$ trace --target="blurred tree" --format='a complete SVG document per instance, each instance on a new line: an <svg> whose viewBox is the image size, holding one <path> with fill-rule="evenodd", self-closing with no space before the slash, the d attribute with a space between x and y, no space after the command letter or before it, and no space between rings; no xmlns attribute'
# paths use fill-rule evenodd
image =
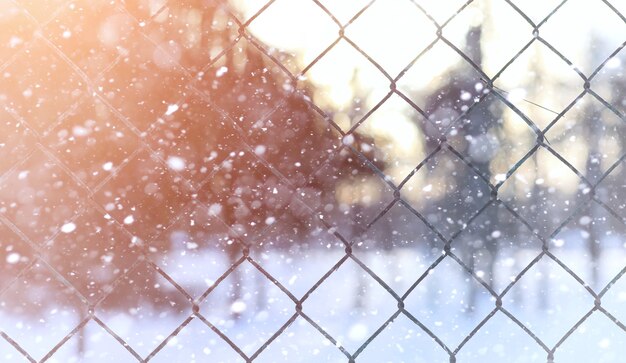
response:
<svg viewBox="0 0 626 363"><path fill-rule="evenodd" d="M58 213L42 214L28 237L42 244L42 256L88 300L102 311L135 307L142 304L182 311L189 305L189 297L168 291L151 261L159 265L161 256L170 253L180 231L171 227L176 220L197 218L187 206L200 201L229 228L228 237L220 239L219 228L210 226L187 238L199 241L199 249L222 247L232 263L241 256L242 250L261 246L263 231L280 220L273 235L296 230L296 238L270 241L277 249L304 242L312 227L307 221L311 212L293 201L303 199L314 211L335 200L335 186L372 171L348 149L353 148L369 155L373 152L372 141L354 133L348 146L337 131L306 103L307 86L302 93L295 92L291 77L256 47L263 45L251 35L241 36L234 14L227 13L227 3L189 0L155 8L150 1L126 2L123 9L102 1L89 8L80 5L63 8L44 33L71 60L97 89L97 95L84 94L55 122L39 128L36 137L76 178L59 169L44 152L23 167L42 174L31 187L46 191L45 183L52 185L47 173L55 172L63 184L79 190L62 199L63 190L48 188ZM22 85L6 89L11 109L19 114L22 109ZM18 219L39 202L15 202L16 217L8 216L20 229L26 226ZM65 66L49 47L39 46L28 49L32 59L51 57ZM10 204L21 174L13 173L14 181L3 183L3 201ZM58 77L72 79L77 71L59 67ZM239 278L235 269L233 299L238 299ZM150 260L133 265L142 253ZM63 90L70 93L75 85L62 84ZM75 41L69 43L61 33L70 34ZM344 177L340 172L345 169L356 171ZM113 284L132 267L132 273ZM10 255L12 246L5 246Z"/></svg>
<svg viewBox="0 0 626 363"><path fill-rule="evenodd" d="M461 159L452 153L442 152L443 156L433 166L446 176L441 179L446 185L440 201L429 208L428 215L433 221L443 221L447 220L452 222L435 224L448 239L462 228L476 212L485 205L489 197L489 191L485 180L492 180L491 163L499 149L498 134L501 122L502 111L493 96L483 94L482 82L477 84L476 72L464 61L459 68L451 71L450 76L444 84L434 91L427 101L426 110L433 121L446 125L457 119L470 107L470 111L455 124L451 125L446 135L447 142L454 147L471 166L466 165ZM498 252L497 240L484 238L482 231L469 229L464 232L461 237L453 242L453 247L473 271L483 271L485 275L484 280L493 287L495 257ZM468 29L464 51L477 67L482 68L481 25ZM497 225L498 212L496 208L490 207L483 212L483 219L492 225ZM473 310L478 295L477 284L470 284L468 307ZM433 134L429 139L432 144L440 138ZM482 98L478 104L472 106L478 98Z"/></svg>

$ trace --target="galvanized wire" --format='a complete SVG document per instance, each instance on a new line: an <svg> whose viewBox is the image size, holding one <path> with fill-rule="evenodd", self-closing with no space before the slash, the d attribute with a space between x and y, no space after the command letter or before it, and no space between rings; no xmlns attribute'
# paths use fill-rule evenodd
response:
<svg viewBox="0 0 626 363"><path fill-rule="evenodd" d="M393 199L363 228L367 231L396 205L402 205L423 222L441 241L442 253L402 295L391 287L354 253L355 241L339 231L314 208L310 207L294 193L294 198L335 237L343 243L345 253L301 298L295 295L252 256L250 243L237 236L233 241L240 246L241 256L208 288L195 298L155 262L145 245L139 259L112 284L112 291L138 266L145 264L174 286L188 302L188 317L147 355L143 356L99 318L96 310L109 294L104 294L94 301L85 296L45 259L41 245L32 240L10 219L0 213L0 221L30 245L36 257L14 280L21 279L36 262L42 264L83 302L87 312L82 321L39 361L7 333L0 331L0 336L30 362L45 362L90 321L97 323L139 362L149 362L194 319L201 321L224 341L246 362L252 362L264 351L298 318L302 318L343 353L348 362L355 362L363 351L390 323L403 314L448 354L450 362L455 362L458 353L496 313L501 312L531 337L546 354L547 361L552 363L555 351L595 312L603 313L626 334L626 326L602 306L602 299L611 288L626 272L626 266L600 291L594 290L565 263L551 251L549 244L583 209L594 203L626 225L626 220L597 195L598 186L626 159L625 153L594 182L552 147L545 135L586 95L592 96L608 110L626 123L626 116L591 88L591 82L614 56L626 46L626 40L589 75L585 74L554 46L540 35L540 28L569 1L564 0L537 24L510 0L503 0L533 28L533 36L493 77L489 77L471 58L443 35L443 30L474 1L469 0L453 12L447 20L440 23L416 2L410 1L437 28L432 42L396 75L391 74L346 34L345 30L378 0L372 0L344 24L318 0L311 0L337 25L337 38L297 74L293 74L263 43L256 39L249 29L250 24L275 2L271 0L244 22L230 9L228 3L220 1L210 5L224 10L238 29L236 38L204 66L203 71L208 70L243 38L271 61L284 73L294 87L293 94L301 99L343 137L355 134L360 126L393 95L399 96L430 123L429 115L398 87L398 83L420 58L440 42L459 55L481 78L488 92L481 95L463 112L441 132L435 148L399 183L395 183L354 145L342 145L321 165L320 170L343 149L348 149L393 191ZM247 354L230 338L203 315L199 306L243 263L249 263L292 301L294 309L291 316L253 354ZM354 351L350 351L310 316L302 304L348 260L354 262L396 301L397 309ZM346 132L321 108L296 87L299 79L303 76L342 40L346 42L372 64L389 82L389 92ZM504 306L503 299L525 274L542 259L552 260L579 283L594 301L594 306L587 312L551 347ZM454 261L488 292L494 300L492 311L456 346L449 346L418 318L405 308L405 301L431 272L444 261ZM504 177L494 184L464 155L448 142L445 135L485 99L488 95L494 96L523 120L536 137L533 147L507 171ZM419 211L403 198L401 192L408 181L430 161L443 152L451 152L490 190L490 198L452 236L447 237ZM548 237L543 235L509 203L500 199L499 192L504 183L530 158L542 149L551 154L576 175L590 191ZM495 206L503 207L542 243L542 249L503 290L499 293L455 252L454 243L486 210ZM534 43L541 43L575 71L585 84L578 96L560 112L549 110L556 114L553 120L543 129L506 98L506 91L494 86L495 81ZM129 161L145 150L162 163L166 163L146 140L146 134L137 128L122 112L109 103L96 82L125 58L121 55L94 76L88 75L41 30L53 21L68 3L58 5L47 21L41 22L27 10L22 9L39 25L31 42L40 41L68 65L91 93L137 136L141 146L130 154ZM222 109L196 85L194 72L177 63L189 82L184 86L219 113L237 133L243 148L293 192L299 187L261 155L256 154L248 133L226 110ZM82 180L40 140L33 150L22 156L24 160L37 151L42 152L64 170L76 184L87 191L86 206L107 213L93 197L124 168L125 164L120 165L106 178L93 187ZM166 3L148 19L135 19L138 25L137 34L148 42L154 42L142 31L169 7ZM191 195L210 181L216 170L196 185L173 170L168 171L185 181ZM266 114L259 117L261 121L268 120L287 100L281 100ZM626 18L607 0L601 1L626 23ZM126 4L120 3L115 5L118 11L133 16ZM17 164L0 177L0 184L19 168ZM18 59L16 54L0 66L3 71ZM42 137L35 129L31 128L38 139ZM125 226L118 223L119 228L126 230ZM194 199L191 203L204 203Z"/></svg>

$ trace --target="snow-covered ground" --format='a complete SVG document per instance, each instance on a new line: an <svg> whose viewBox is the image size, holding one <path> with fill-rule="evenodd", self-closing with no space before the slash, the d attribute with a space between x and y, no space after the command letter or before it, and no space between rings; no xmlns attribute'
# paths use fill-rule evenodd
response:
<svg viewBox="0 0 626 363"><path fill-rule="evenodd" d="M256 358L254 362L348 362L338 346L353 354L388 319L397 312L397 301L353 261L349 259L303 302L303 312L331 335L338 343L332 343L300 316ZM201 306L200 312L247 355L252 355L296 312L295 305L288 296L270 282L248 261L239 267L242 278L242 298L233 303L231 299L233 280L228 278L215 288ZM495 300L452 259L447 256L405 299L405 309L442 340L453 352L464 339L495 307ZM555 262L545 257L520 279L504 298L503 307L513 314L551 348L594 306L593 297ZM548 355L532 338L502 312L497 312L457 353L457 362L545 362ZM193 313L190 306L175 305L171 310L145 307L127 311L95 311L97 316L144 358ZM356 362L450 362L449 354L406 315L401 314L356 357ZM554 361L566 363L589 362L623 362L626 355L626 333L602 313L594 312L555 352ZM245 362L230 346L198 318L194 318L149 362ZM38 361L79 322L76 315L59 307L40 316L0 316L5 331ZM339 250L332 252L317 249L306 252L306 257L286 256L285 252L276 251L253 256L289 290L299 298L344 255ZM384 281L401 296L437 257L418 250L405 248L392 251L354 252ZM85 353L82 358L77 356L79 340L77 334L64 344L48 361L58 363L81 362L134 362L136 358L92 319L85 327ZM216 251L184 258L184 266L171 261L169 273L196 297L228 268L228 260ZM502 255L497 264L496 290L500 291L539 251L524 250ZM603 250L600 260L600 285L606 285L626 264L626 251L616 243L613 248ZM602 299L602 306L621 321L626 321L626 278L619 280ZM584 279L589 279L589 262L581 248L554 248L554 253ZM0 361L5 362L26 362L26 358L0 338ZM473 312L467 309L472 284L479 290ZM174 288L163 281L161 289ZM233 310L239 313L239 319L233 318Z"/></svg>

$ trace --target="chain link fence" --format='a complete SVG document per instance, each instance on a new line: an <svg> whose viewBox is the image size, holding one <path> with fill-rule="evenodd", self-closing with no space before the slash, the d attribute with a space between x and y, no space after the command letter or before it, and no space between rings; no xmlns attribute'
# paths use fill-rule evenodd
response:
<svg viewBox="0 0 626 363"><path fill-rule="evenodd" d="M541 34L545 26L575 0L560 1L540 16L528 15L519 1L492 0L529 26L527 37L495 73L484 71L481 37L487 32L506 34L506 29L486 29L485 23L468 27L464 46L447 38L447 30L478 1L469 0L434 14L426 1L405 1L433 31L419 36L399 27L399 38L385 40L408 47L414 37L429 39L407 64L393 72L348 32L363 17L374 16L388 1L361 2L351 11L335 14L335 2L308 0L302 14L279 13L278 19L321 14L336 33L302 65L293 54L264 43L252 30L280 1L249 5L250 16L228 1L118 1L72 2L0 1L2 32L0 50L2 121L0 174L0 231L3 260L0 307L6 319L0 325L0 353L6 361L61 361L77 348L76 361L101 361L118 349L128 362L173 361L371 361L420 359L456 362L484 359L471 345L476 340L495 344L512 333L524 348L514 361L559 361L558 352L595 317L605 317L618 332L610 342L617 345L625 335L620 295L605 303L626 271L623 259L607 279L599 262L607 230L623 240L624 209L621 165L625 154L607 157L606 149L621 150L625 117L619 76L598 81L613 64L626 44L625 28L615 28L621 44L584 71ZM368 108L356 97L345 113L348 123L315 97L316 88L308 74L342 43L361 57L389 85L379 100ZM529 96L514 97L497 80L535 45L543 46L578 77L575 97L556 109ZM389 176L395 158L367 129L368 120L395 98L410 108L424 138L425 157L401 177ZM438 46L464 64L421 103L403 85L403 78ZM597 105L578 118L588 139L583 160L568 160L563 149L578 148L577 143L561 143L553 132L585 99ZM525 146L497 135L500 153L520 156L497 167L494 153L486 151L506 112L524 125L513 138L532 140ZM558 333L547 334L526 310L524 277L536 273L539 304L549 314L541 319L558 327ZM569 192L545 186L537 171L521 175L527 166L547 163L559 173L571 173L576 181ZM578 230L587 233L582 262L562 257L562 241ZM623 26L626 22L621 1L597 1L586 5L601 8ZM193 357L176 355L184 339L200 339ZM504 250L511 252L509 277L496 276L505 266L494 262ZM471 319L471 327L442 324L438 314ZM573 288L578 297L564 302L546 297ZM441 290L456 281L452 304L441 299ZM359 316L362 322L345 331L343 315ZM553 274L562 274L574 284L549 286ZM535 176L517 191L510 181ZM264 314L246 315L254 299ZM571 303L578 315L557 318ZM542 109L538 122L525 107ZM405 332L387 336L403 320ZM617 352L617 347L602 339L605 351ZM397 288L401 271L408 271L401 289ZM314 341L324 348L301 349ZM400 250L416 258L404 262ZM609 128L600 119L617 119ZM155 322L163 322L159 332L152 332ZM120 311L137 320L123 320ZM574 265L589 267L584 274Z"/></svg>

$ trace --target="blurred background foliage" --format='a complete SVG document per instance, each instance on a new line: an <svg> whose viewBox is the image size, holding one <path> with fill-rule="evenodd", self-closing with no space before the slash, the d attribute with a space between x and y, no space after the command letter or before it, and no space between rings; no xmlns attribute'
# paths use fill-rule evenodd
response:
<svg viewBox="0 0 626 363"><path fill-rule="evenodd" d="M558 5L557 1L514 2L528 19L502 0L473 1L465 8L460 1L376 1L359 14L367 2L299 1L277 0L268 6L260 1L155 0L10 2L0 0L0 117L0 198L1 308L6 313L27 313L64 301L81 317L91 308L106 312L147 303L183 311L213 285L207 275L186 273L185 255L208 259L207 250L223 252L230 262L279 250L304 258L315 249L344 248L341 238L357 250L395 253L404 246L437 256L451 238L450 248L491 287L502 289L519 270L502 265L521 250L541 251L543 245L557 248L580 244L591 262L586 271L577 271L593 289L603 285L596 268L610 246L623 247L625 209L622 159L625 133L624 22L607 4L570 0L545 23L540 23ZM228 295L234 301L240 297L239 271L233 271ZM165 274L184 277L179 287L162 288ZM439 38L434 22L445 25ZM541 25L537 32L527 20Z"/></svg>

